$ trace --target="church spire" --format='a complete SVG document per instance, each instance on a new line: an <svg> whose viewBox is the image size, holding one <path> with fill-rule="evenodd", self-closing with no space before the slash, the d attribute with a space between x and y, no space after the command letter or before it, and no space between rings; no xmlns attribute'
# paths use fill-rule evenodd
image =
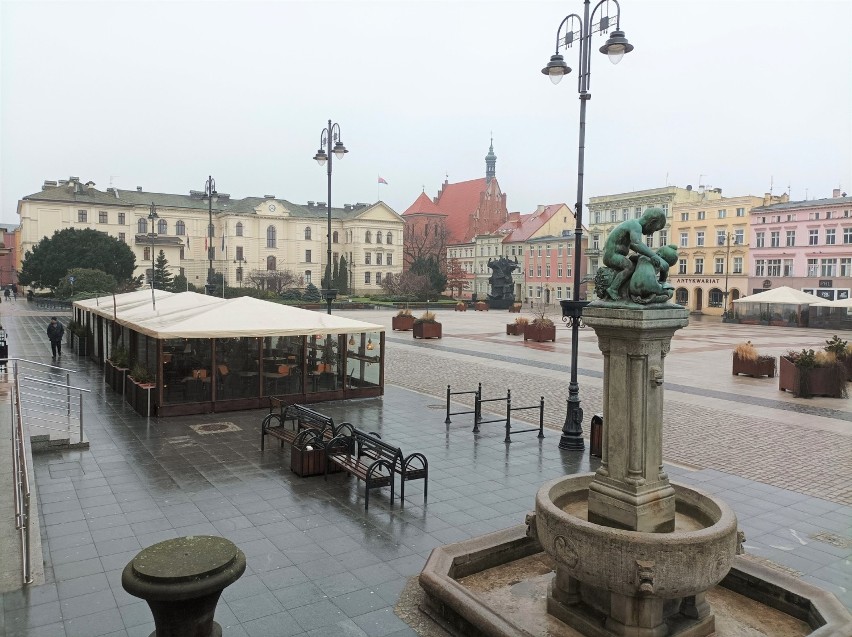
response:
<svg viewBox="0 0 852 637"><path fill-rule="evenodd" d="M493 134L492 136L489 151L485 158L486 162L486 182L490 183L492 179L496 176L496 162L497 158L493 148Z"/></svg>

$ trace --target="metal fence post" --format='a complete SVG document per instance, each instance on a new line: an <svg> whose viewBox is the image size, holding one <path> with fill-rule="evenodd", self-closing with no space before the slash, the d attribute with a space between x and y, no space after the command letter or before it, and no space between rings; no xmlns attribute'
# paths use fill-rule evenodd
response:
<svg viewBox="0 0 852 637"><path fill-rule="evenodd" d="M544 424L544 396L541 396L540 399L539 431L538 438L543 440L544 436L543 432Z"/></svg>
<svg viewBox="0 0 852 637"><path fill-rule="evenodd" d="M510 433L511 429L511 390L507 388L507 397L506 401L507 405L506 420L506 435L504 441L506 443L511 443Z"/></svg>
<svg viewBox="0 0 852 637"><path fill-rule="evenodd" d="M481 382L477 391L475 395L474 418L474 427L472 431L475 434L480 432L480 428L479 426L481 418L480 419L481 401Z"/></svg>
<svg viewBox="0 0 852 637"><path fill-rule="evenodd" d="M446 393L446 415L445 424L451 424L450 413L451 388L451 387L448 383Z"/></svg>
<svg viewBox="0 0 852 637"><path fill-rule="evenodd" d="M66 373L66 383L67 405L67 415L70 419L71 404L70 406L71 399L70 384L70 373Z"/></svg>
<svg viewBox="0 0 852 637"><path fill-rule="evenodd" d="M79 408L80 430L80 443L83 443L84 428L83 413L83 395L81 392L79 395Z"/></svg>

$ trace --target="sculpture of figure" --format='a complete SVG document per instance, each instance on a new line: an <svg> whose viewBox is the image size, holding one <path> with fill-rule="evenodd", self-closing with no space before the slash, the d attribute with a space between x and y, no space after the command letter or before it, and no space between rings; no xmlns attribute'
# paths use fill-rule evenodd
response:
<svg viewBox="0 0 852 637"><path fill-rule="evenodd" d="M493 271L489 278L490 290L488 297L489 302L493 303L498 302L500 306L514 302L512 271L520 267L516 256L514 261L504 256L500 256L498 259L488 259L488 267ZM499 305L492 305L496 308Z"/></svg>
<svg viewBox="0 0 852 637"><path fill-rule="evenodd" d="M628 284L629 299L638 304L665 303L670 300L674 292L674 288L666 280L667 269L663 270L657 262L644 255L631 255L631 259L636 261L635 269ZM656 254L666 262L667 266L671 266L678 262L677 245L668 245L659 248Z"/></svg>
<svg viewBox="0 0 852 637"><path fill-rule="evenodd" d="M669 263L645 244L643 236L664 229L666 220L664 211L659 208L650 208L645 211L640 219L633 219L622 222L609 235L604 246L603 261L613 274L601 298L608 298L613 301L626 300L626 295L622 295L621 288L632 276L637 264L628 257L631 250L648 258L659 269L661 281L665 281L669 267Z"/></svg>

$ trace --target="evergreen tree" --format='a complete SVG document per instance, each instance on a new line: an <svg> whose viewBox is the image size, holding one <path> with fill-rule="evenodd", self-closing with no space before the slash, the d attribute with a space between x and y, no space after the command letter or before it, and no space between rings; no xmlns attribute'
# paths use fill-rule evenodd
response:
<svg viewBox="0 0 852 637"><path fill-rule="evenodd" d="M331 278L331 264L326 264L325 272L322 278L321 284L323 289L330 289L332 281Z"/></svg>
<svg viewBox="0 0 852 637"><path fill-rule="evenodd" d="M302 299L309 302L318 302L322 300L321 293L313 283L309 283L306 287Z"/></svg>
<svg viewBox="0 0 852 637"><path fill-rule="evenodd" d="M446 289L447 283L447 277L441 270L440 265L435 257L431 256L429 257L421 258L414 261L410 269L412 273L417 275L426 276L429 280L431 288L434 293L440 294Z"/></svg>
<svg viewBox="0 0 852 637"><path fill-rule="evenodd" d="M349 278L348 265L345 256L340 256L337 275L335 281L335 287L339 290L339 294L343 295L347 295L350 293L349 284Z"/></svg>
<svg viewBox="0 0 852 637"><path fill-rule="evenodd" d="M188 284L187 278L183 274L179 274L174 276L171 286L169 290L173 292L180 292L189 291L192 286Z"/></svg>
<svg viewBox="0 0 852 637"><path fill-rule="evenodd" d="M335 260L333 264L333 271L331 281L331 288L337 288L338 278L339 280L338 264L338 260Z"/></svg>
<svg viewBox="0 0 852 637"><path fill-rule="evenodd" d="M171 290L174 284L174 277L168 267L168 260L167 260L163 250L161 249L158 254L155 263L153 275L154 277L154 285L155 289L167 290Z"/></svg>

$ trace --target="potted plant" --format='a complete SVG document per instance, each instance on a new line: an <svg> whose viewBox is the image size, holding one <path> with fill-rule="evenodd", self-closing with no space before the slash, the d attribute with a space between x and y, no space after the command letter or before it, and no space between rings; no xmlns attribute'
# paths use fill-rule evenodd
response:
<svg viewBox="0 0 852 637"><path fill-rule="evenodd" d="M427 311L416 319L413 326L413 337L422 339L435 338L442 338L442 327L441 323L437 322L435 313Z"/></svg>
<svg viewBox="0 0 852 637"><path fill-rule="evenodd" d="M776 361L773 356L763 355L759 355L757 349L748 341L736 346L733 353L733 375L743 374L751 376L761 376L774 377L776 370Z"/></svg>
<svg viewBox="0 0 852 637"><path fill-rule="evenodd" d="M109 368L107 375L107 381L114 390L119 391L122 386L129 367L129 355L127 349L120 345L116 345L113 349L110 357L107 361Z"/></svg>
<svg viewBox="0 0 852 637"><path fill-rule="evenodd" d="M410 309L402 307L392 319L392 330L401 331L410 331L414 324L414 317Z"/></svg>
<svg viewBox="0 0 852 637"><path fill-rule="evenodd" d="M835 355L836 360L844 365L846 369L846 376L847 380L852 380L852 346L848 342L841 339L835 334L831 339L826 340L826 344L824 350Z"/></svg>
<svg viewBox="0 0 852 637"><path fill-rule="evenodd" d="M512 304L509 308L509 312L512 313L520 313L522 307L522 303L517 302Z"/></svg>
<svg viewBox="0 0 852 637"><path fill-rule="evenodd" d="M149 392L156 386L154 376L148 368L137 362L132 367L128 380L129 384L132 389L128 391L125 397L127 401L137 412L144 415L148 413L149 406L149 400L154 396L149 396Z"/></svg>
<svg viewBox="0 0 852 637"><path fill-rule="evenodd" d="M467 310L467 304L463 301L459 300L455 305L455 311L459 311L464 312Z"/></svg>
<svg viewBox="0 0 852 637"><path fill-rule="evenodd" d="M489 310L489 306L487 302L485 301L477 301L475 304L475 311L487 311Z"/></svg>
<svg viewBox="0 0 852 637"><path fill-rule="evenodd" d="M555 341L556 330L555 325L552 320L548 317L546 308L543 304L536 312L535 316L532 321L527 324L524 330L524 341L531 340L536 342Z"/></svg>
<svg viewBox="0 0 852 637"><path fill-rule="evenodd" d="M507 335L523 335L526 327L530 321L525 317L517 317L513 323L507 324L506 329Z"/></svg>
<svg viewBox="0 0 852 637"><path fill-rule="evenodd" d="M808 398L812 396L825 396L837 398L847 398L846 377L846 367L844 362L838 360L833 352L822 351L816 352L811 349L804 349L799 352L791 351L780 359L779 390L793 392L797 397Z"/></svg>

